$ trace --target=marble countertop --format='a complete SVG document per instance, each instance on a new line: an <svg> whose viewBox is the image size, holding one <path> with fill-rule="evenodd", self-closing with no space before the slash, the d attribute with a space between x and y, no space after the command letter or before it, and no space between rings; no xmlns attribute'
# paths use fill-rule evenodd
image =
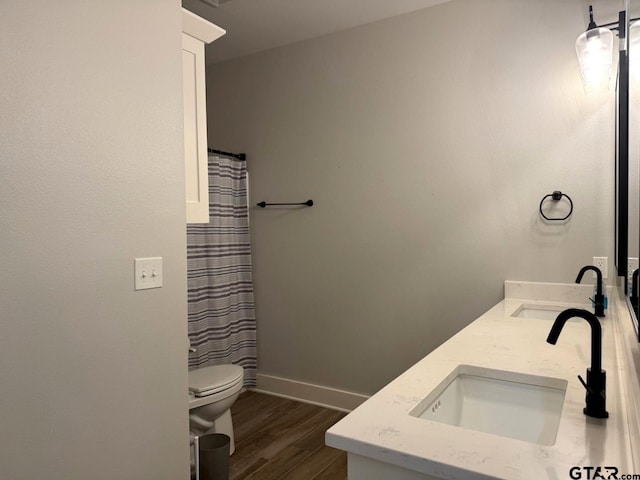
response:
<svg viewBox="0 0 640 480"><path fill-rule="evenodd" d="M521 282L505 282L505 299L409 369L327 431L325 443L338 449L443 479L566 479L572 466L616 466L621 473L634 473L625 394L624 376L627 369L616 345L616 323L621 310L615 289L609 289L609 305L606 318L602 320L603 336L603 367L607 372L607 406L610 416L605 421L584 416L585 392L577 377L578 373L583 376L590 365L590 327L585 321L567 322L556 346L545 343L553 321L510 317L523 304L551 304L555 302L578 308L592 309L585 301L593 293L593 286L566 284L540 284ZM460 364L566 379L568 384L555 445L546 446L430 421L408 414Z"/></svg>

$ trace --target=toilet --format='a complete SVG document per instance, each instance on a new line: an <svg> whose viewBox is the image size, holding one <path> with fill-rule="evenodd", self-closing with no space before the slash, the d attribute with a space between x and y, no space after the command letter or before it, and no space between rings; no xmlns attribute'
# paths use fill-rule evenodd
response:
<svg viewBox="0 0 640 480"><path fill-rule="evenodd" d="M193 370L189 372L189 422L191 435L199 436L209 433L222 433L230 437L230 454L234 453L235 447L232 419L230 409L238 397L243 385L244 371L242 367L237 365L216 365Z"/></svg>

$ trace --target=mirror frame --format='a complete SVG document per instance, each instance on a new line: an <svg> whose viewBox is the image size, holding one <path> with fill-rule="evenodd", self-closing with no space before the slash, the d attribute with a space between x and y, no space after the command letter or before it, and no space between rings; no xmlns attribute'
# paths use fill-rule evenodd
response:
<svg viewBox="0 0 640 480"><path fill-rule="evenodd" d="M615 229L616 239L615 244L616 250L615 254L617 274L625 278L625 294L629 289L627 278L628 249L629 177L629 62L627 48L627 16L625 11L620 11L619 16L619 50L618 75L616 93L616 108L617 112L616 125L616 145L615 149L616 161L616 224Z"/></svg>

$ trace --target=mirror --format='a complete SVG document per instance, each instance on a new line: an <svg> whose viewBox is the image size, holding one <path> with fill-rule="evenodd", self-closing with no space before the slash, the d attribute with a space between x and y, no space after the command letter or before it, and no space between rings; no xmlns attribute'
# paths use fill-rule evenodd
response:
<svg viewBox="0 0 640 480"><path fill-rule="evenodd" d="M633 296L633 274L639 267L638 260L640 252L640 19L640 0L633 0L628 3L627 19L629 18L628 52L629 78L628 111L628 234L626 280L626 290L629 308L637 333L639 332L638 325L638 312L639 308L637 294Z"/></svg>

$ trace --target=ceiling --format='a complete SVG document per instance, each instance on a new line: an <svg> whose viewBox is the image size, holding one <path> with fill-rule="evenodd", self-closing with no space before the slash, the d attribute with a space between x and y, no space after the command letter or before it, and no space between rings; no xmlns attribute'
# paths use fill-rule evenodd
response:
<svg viewBox="0 0 640 480"><path fill-rule="evenodd" d="M230 0L216 8L200 0L183 0L183 7L227 30L227 34L207 47L207 64L215 63L280 46L332 33L353 27L400 15L449 1L449 0L241 0Z"/></svg>

